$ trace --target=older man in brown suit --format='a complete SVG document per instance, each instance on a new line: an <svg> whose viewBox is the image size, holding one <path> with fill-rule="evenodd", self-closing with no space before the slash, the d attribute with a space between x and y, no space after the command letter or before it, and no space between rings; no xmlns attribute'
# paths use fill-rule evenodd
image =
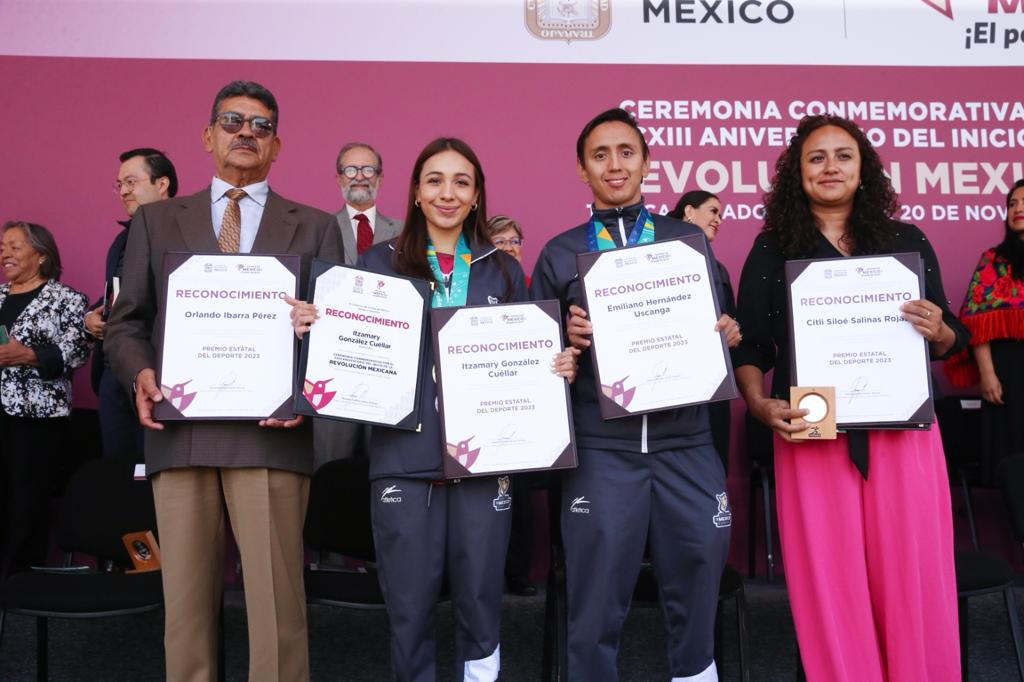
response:
<svg viewBox="0 0 1024 682"><path fill-rule="evenodd" d="M155 377L154 322L161 312L158 290L165 252L229 252L301 255L300 287L307 283L311 258L343 259L334 216L282 198L269 189L266 178L282 144L277 134L278 107L272 94L259 84L237 80L224 87L215 98L210 124L203 132L204 146L214 159L216 174L210 186L197 194L142 206L134 216L125 258L122 288L109 323L105 345L118 378L133 389L140 422L146 427L146 472L152 476L162 554L166 609L165 632L167 678L173 682L216 679L217 617L223 585L225 507L241 554L249 631L249 680L297 681L309 678L301 535L312 468L311 426L299 417L289 420L176 422L163 424L152 419L153 404L163 399Z"/></svg>

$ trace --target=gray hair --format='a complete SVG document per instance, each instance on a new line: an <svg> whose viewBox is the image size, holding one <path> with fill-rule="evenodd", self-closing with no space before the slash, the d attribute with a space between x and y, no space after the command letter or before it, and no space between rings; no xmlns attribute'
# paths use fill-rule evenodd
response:
<svg viewBox="0 0 1024 682"><path fill-rule="evenodd" d="M489 218L486 224L486 235L489 239L502 232L508 229L513 229L519 238L523 239L523 233L517 221L506 215L499 214Z"/></svg>
<svg viewBox="0 0 1024 682"><path fill-rule="evenodd" d="M44 226L26 221L13 220L5 223L2 229L4 233L10 229L21 229L32 248L44 257L40 267L40 275L48 280L59 280L62 270L59 252L54 238L51 232Z"/></svg>
<svg viewBox="0 0 1024 682"><path fill-rule="evenodd" d="M361 142L349 142L342 147L337 155L335 167L337 172L340 173L341 164L343 156L349 151L356 148L363 148L367 149L373 153L377 160L377 170L378 174L382 172L382 158L380 154L374 147L367 143Z"/></svg>

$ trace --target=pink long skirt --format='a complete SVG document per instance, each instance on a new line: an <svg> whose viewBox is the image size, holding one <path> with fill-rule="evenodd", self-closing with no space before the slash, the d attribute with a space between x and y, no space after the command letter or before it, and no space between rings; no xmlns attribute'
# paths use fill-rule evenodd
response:
<svg viewBox="0 0 1024 682"><path fill-rule="evenodd" d="M827 442L789 443L776 436L775 447L779 525L788 591L804 668L809 682L940 682L961 680L950 489L938 428L927 431L872 431L869 435L869 479L865 481L849 459L846 436Z"/></svg>

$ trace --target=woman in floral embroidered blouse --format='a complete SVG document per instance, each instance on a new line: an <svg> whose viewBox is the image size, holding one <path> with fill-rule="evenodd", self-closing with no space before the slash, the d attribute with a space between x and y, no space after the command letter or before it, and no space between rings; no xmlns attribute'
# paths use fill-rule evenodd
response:
<svg viewBox="0 0 1024 682"><path fill-rule="evenodd" d="M992 442L982 443L982 450L991 454L993 464L1008 454L1024 452L1024 178L1014 184L1007 196L1007 214L1002 241L982 254L970 282L960 314L961 319L972 333L970 353L962 353L950 360L946 370L953 384L962 387L978 383L984 400L983 420L985 424L982 437Z"/></svg>

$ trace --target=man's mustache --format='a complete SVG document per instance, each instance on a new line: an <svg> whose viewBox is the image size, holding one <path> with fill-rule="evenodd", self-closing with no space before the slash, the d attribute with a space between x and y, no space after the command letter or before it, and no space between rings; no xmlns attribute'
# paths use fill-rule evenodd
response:
<svg viewBox="0 0 1024 682"><path fill-rule="evenodd" d="M231 144L230 150L241 148L245 148L255 152L258 152L258 145L254 140L247 138L239 138Z"/></svg>

